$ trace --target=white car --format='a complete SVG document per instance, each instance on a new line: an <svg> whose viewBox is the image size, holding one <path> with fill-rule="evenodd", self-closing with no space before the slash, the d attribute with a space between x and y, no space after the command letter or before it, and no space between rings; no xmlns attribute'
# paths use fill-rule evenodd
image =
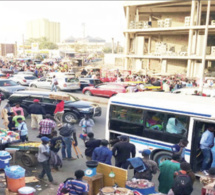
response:
<svg viewBox="0 0 215 195"><path fill-rule="evenodd" d="M186 87L188 88L184 88L178 89L172 92L175 94L179 94L190 95L195 95L195 91L199 92L199 88L197 87ZM203 88L203 94L207 94L206 95L211 97L215 97L215 89L213 88Z"/></svg>
<svg viewBox="0 0 215 195"><path fill-rule="evenodd" d="M14 81L18 84L28 86L30 82L34 81L34 80L38 79L38 78L32 75L23 74L25 75L19 74L14 74L16 75L11 75L13 76L9 77L9 79Z"/></svg>
<svg viewBox="0 0 215 195"><path fill-rule="evenodd" d="M57 78L58 82L57 89L60 90L65 90L67 91L72 90L76 90L80 89L80 83L78 79L73 77L60 77L62 78ZM50 77L46 78L45 77L38 79L30 83L29 86L35 88L40 88L51 89L52 78Z"/></svg>

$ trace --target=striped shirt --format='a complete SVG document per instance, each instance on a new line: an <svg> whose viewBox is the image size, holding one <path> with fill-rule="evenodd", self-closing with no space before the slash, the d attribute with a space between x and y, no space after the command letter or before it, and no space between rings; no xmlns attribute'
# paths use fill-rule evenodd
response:
<svg viewBox="0 0 215 195"><path fill-rule="evenodd" d="M43 134L47 135L51 134L52 129L55 128L56 124L55 122L50 119L44 119L42 120L41 120L39 124L41 129L41 134Z"/></svg>
<svg viewBox="0 0 215 195"><path fill-rule="evenodd" d="M70 180L66 182L64 186L64 188L68 189L70 191L69 194L70 195L81 195L85 192L89 192L89 185L86 183L82 181L78 180Z"/></svg>

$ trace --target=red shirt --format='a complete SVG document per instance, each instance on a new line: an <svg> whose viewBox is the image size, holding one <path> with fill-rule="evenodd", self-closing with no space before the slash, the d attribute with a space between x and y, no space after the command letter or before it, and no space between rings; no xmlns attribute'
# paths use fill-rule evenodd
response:
<svg viewBox="0 0 215 195"><path fill-rule="evenodd" d="M64 110L64 101L63 100L56 105L56 109L55 109L54 113L61 112L65 111Z"/></svg>

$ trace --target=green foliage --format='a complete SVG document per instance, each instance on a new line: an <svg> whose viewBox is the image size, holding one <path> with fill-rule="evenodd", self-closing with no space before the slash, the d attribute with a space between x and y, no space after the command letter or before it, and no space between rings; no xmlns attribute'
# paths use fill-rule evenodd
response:
<svg viewBox="0 0 215 195"><path fill-rule="evenodd" d="M112 53L112 48L108 47L105 47L103 50L104 53Z"/></svg>
<svg viewBox="0 0 215 195"><path fill-rule="evenodd" d="M43 37L39 38L31 38L26 41L26 45L31 45L31 43L39 43L39 49L58 49L58 48L57 44L54 43L49 41L46 37Z"/></svg>

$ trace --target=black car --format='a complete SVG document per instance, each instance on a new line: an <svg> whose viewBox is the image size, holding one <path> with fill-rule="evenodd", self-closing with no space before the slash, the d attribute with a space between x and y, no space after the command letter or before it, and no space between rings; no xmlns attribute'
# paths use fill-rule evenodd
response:
<svg viewBox="0 0 215 195"><path fill-rule="evenodd" d="M29 115L28 110L29 105L33 104L33 100L35 99L39 99L42 106L44 106L46 113L49 114L53 115L56 107L56 104L60 102L60 100L56 100L52 99L49 98L50 94L54 94L51 92L47 92L31 91L20 91L22 92L17 92L10 96L8 103L12 106L14 106L18 101L23 109L26 117ZM64 112L63 119L64 122L70 122L73 120L71 119L79 120L84 117L85 114L89 114L91 118L92 117L96 117L101 116L102 111L100 107L96 104L90 103L92 102L82 101L75 97L69 94L66 94L70 96L70 100L65 102ZM65 96L65 93L54 93L56 95L64 94Z"/></svg>
<svg viewBox="0 0 215 195"><path fill-rule="evenodd" d="M12 94L17 91L21 91L26 89L26 87L24 87L11 80L7 79L0 79L0 91L3 95L3 99L9 98L11 94L12 96Z"/></svg>
<svg viewBox="0 0 215 195"><path fill-rule="evenodd" d="M80 87L82 91L84 87L91 86L95 86L102 83L102 81L98 79L88 78L79 78L80 86Z"/></svg>

